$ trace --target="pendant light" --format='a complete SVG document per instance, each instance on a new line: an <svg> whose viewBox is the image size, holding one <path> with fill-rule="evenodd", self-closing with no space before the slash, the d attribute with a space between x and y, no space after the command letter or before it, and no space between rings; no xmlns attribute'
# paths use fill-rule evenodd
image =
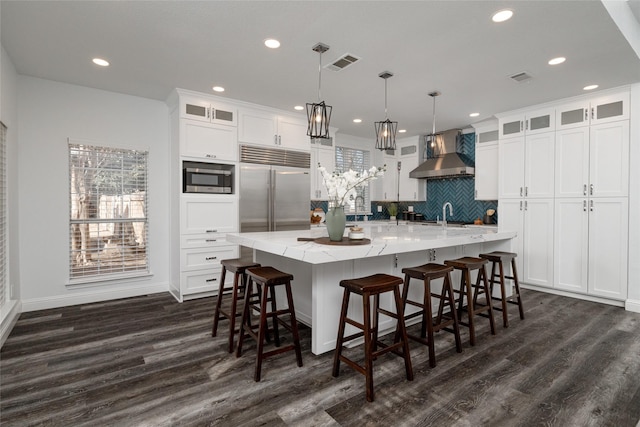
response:
<svg viewBox="0 0 640 427"><path fill-rule="evenodd" d="M322 55L325 52L329 50L329 46L322 43L317 43L312 49L313 51L318 52L320 57L318 71L319 78L318 89L318 103L307 103L306 106L308 122L308 126L307 135L313 138L329 138L329 129L332 107L325 104L325 102L321 100L321 85Z"/></svg>
<svg viewBox="0 0 640 427"><path fill-rule="evenodd" d="M432 157L439 157L441 154L443 141L442 134L437 134L435 120L436 122L436 97L442 94L436 91L427 94L433 98L433 111L432 130L431 134L427 135L427 141L431 148Z"/></svg>
<svg viewBox="0 0 640 427"><path fill-rule="evenodd" d="M389 121L387 113L387 79L393 76L392 72L385 71L378 75L385 80L385 121L375 122L374 124L376 132L376 149L383 150L396 150L396 143L395 141L398 122Z"/></svg>

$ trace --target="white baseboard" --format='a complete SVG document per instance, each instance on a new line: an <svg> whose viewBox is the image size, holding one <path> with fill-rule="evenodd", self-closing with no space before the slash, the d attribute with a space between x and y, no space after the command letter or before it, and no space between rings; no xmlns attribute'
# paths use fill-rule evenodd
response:
<svg viewBox="0 0 640 427"><path fill-rule="evenodd" d="M565 291L552 288L543 287L522 283L520 283L520 287L525 289L529 289L542 292L575 298L583 300L617 306L621 307L625 307L625 302L618 300L614 300L606 298L583 294Z"/></svg>
<svg viewBox="0 0 640 427"><path fill-rule="evenodd" d="M13 301L7 301L5 306L3 308L3 314L2 321L0 327L0 349L6 340L18 319L22 310L22 306L21 301L11 300Z"/></svg>
<svg viewBox="0 0 640 427"><path fill-rule="evenodd" d="M121 288L115 289L111 288L107 289L97 289L93 288L87 292L41 298L27 299L22 299L22 311L26 312L53 308L111 300L165 292L169 291L169 283L156 283L151 285L145 285L137 286L129 285L125 288Z"/></svg>
<svg viewBox="0 0 640 427"><path fill-rule="evenodd" d="M640 313L640 300L635 300L627 299L625 303L625 310L633 312Z"/></svg>

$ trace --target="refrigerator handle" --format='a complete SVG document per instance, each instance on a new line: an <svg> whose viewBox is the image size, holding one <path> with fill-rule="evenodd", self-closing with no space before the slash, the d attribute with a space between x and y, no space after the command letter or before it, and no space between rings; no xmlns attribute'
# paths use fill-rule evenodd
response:
<svg viewBox="0 0 640 427"><path fill-rule="evenodd" d="M275 171L271 168L269 172L268 195L268 217L269 231L276 231L275 228L274 214L275 210L274 211L275 196L274 191L275 193Z"/></svg>

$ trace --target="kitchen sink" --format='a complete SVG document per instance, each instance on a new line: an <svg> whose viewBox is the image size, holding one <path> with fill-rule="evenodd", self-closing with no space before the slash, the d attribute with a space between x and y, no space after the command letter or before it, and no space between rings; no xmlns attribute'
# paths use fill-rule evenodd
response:
<svg viewBox="0 0 640 427"><path fill-rule="evenodd" d="M447 228L465 228L465 223L461 222L447 222ZM442 227L442 224L435 221L426 221L419 224L426 226Z"/></svg>

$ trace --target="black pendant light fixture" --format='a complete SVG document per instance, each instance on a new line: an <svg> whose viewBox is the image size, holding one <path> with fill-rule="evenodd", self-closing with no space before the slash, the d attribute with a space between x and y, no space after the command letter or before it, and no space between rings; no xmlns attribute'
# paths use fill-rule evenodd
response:
<svg viewBox="0 0 640 427"><path fill-rule="evenodd" d="M319 53L319 66L318 103L307 103L306 106L308 121L308 126L307 135L313 138L329 138L329 129L332 107L325 104L325 102L321 100L321 85L322 55L325 52L329 50L329 46L322 43L318 43L311 49L314 51Z"/></svg>
<svg viewBox="0 0 640 427"><path fill-rule="evenodd" d="M385 80L385 121L375 122L374 124L376 131L376 149L383 150L396 150L396 134L398 122L389 121L387 113L387 79L393 76L392 72L385 71L378 75Z"/></svg>

